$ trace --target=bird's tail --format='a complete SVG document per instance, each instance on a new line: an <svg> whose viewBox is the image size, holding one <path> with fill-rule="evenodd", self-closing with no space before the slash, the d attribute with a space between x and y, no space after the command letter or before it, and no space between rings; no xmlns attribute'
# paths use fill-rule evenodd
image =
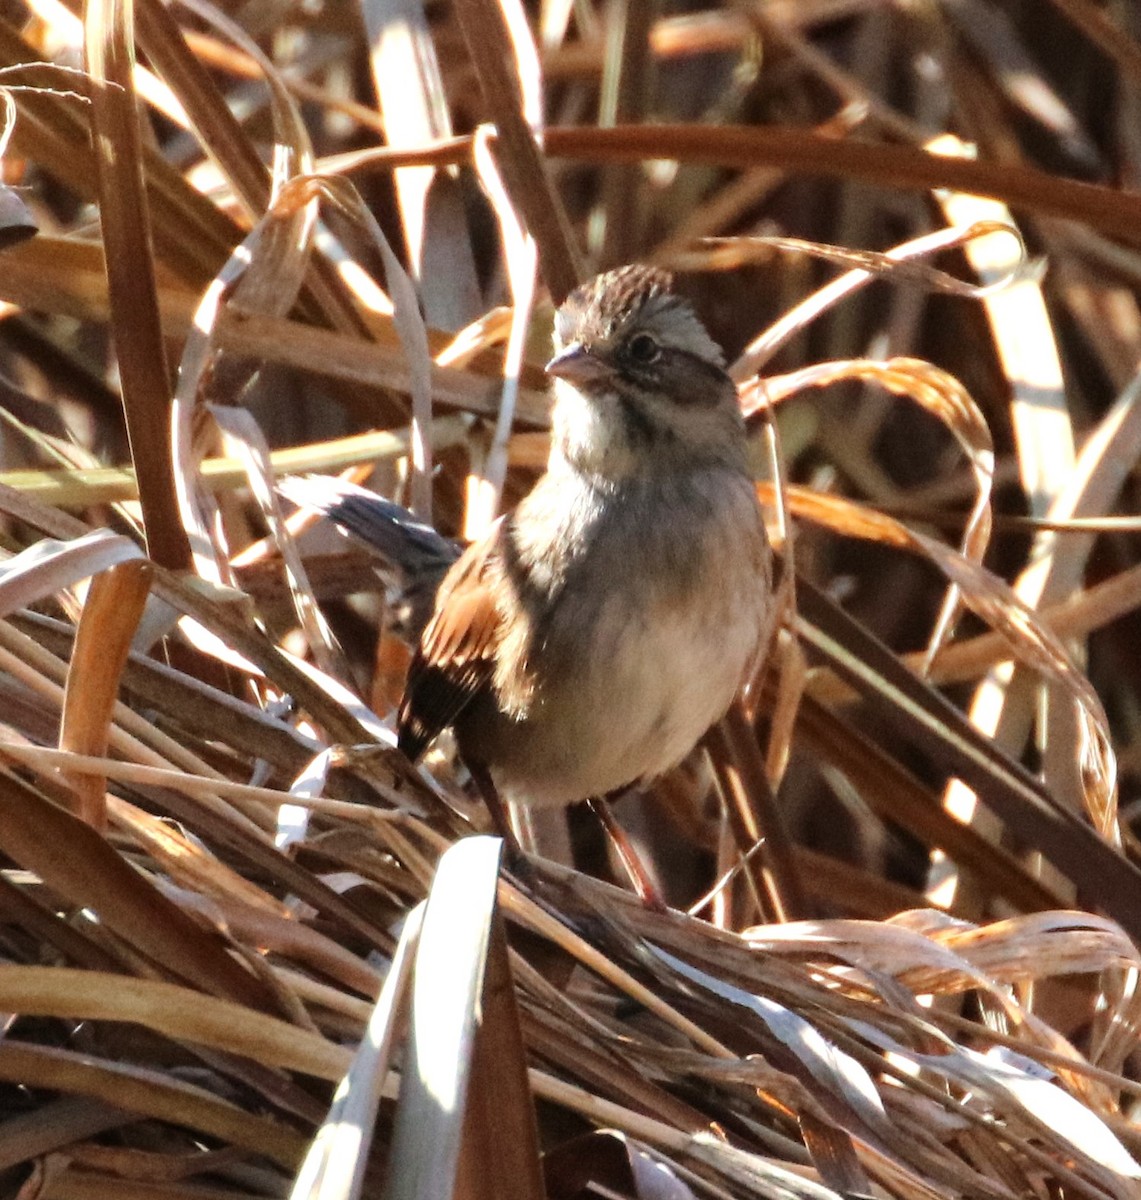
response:
<svg viewBox="0 0 1141 1200"><path fill-rule="evenodd" d="M326 516L345 532L376 554L386 574L397 576L407 632L415 639L430 617L439 583L460 552L457 544L416 519L410 511L398 504L345 480L329 476L311 475L287 477L277 481L278 491L297 506L310 508Z"/></svg>

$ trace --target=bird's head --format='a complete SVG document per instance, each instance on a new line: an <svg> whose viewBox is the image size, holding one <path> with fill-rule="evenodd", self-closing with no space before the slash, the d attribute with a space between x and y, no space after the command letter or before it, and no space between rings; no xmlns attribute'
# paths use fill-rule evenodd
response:
<svg viewBox="0 0 1141 1200"><path fill-rule="evenodd" d="M555 320L555 354L545 369L555 379L554 451L577 470L608 479L676 470L707 460L737 464L744 461L744 434L734 385L724 370L724 354L705 329L688 301L672 292L670 275L656 268L634 265L607 272L574 290L559 309Z"/></svg>

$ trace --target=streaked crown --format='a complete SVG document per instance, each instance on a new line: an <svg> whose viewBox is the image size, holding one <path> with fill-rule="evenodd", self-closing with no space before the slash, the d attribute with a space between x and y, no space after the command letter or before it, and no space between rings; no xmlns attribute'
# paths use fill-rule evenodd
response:
<svg viewBox="0 0 1141 1200"><path fill-rule="evenodd" d="M673 278L667 271L647 265L633 264L603 273L578 288L568 296L556 314L555 327L556 346L560 349L578 342L588 349L597 351L616 346L624 332L636 326L659 337L669 348L688 353L717 366L723 366L724 356L720 348L708 334L687 300L673 293Z"/></svg>

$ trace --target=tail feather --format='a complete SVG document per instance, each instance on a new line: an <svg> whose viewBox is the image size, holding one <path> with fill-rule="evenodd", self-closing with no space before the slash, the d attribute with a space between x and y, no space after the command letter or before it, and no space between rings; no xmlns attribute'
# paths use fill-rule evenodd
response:
<svg viewBox="0 0 1141 1200"><path fill-rule="evenodd" d="M389 564L412 575L420 569L442 563L449 566L458 556L459 550L455 543L416 519L410 511L396 503L348 481L328 476L285 477L277 482L278 490L295 504L321 512L348 533L377 553Z"/></svg>
<svg viewBox="0 0 1141 1200"><path fill-rule="evenodd" d="M445 573L460 554L460 546L417 519L405 507L347 481L329 476L312 475L286 477L277 481L277 490L294 504L321 512L347 533L378 555L385 567L396 572L401 584L403 620L409 635L415 640L431 615L436 591Z"/></svg>

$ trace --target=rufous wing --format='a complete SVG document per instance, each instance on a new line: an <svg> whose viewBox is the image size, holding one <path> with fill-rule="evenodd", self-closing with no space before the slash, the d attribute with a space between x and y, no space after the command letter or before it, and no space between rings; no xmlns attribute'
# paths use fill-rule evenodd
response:
<svg viewBox="0 0 1141 1200"><path fill-rule="evenodd" d="M451 725L467 705L491 682L501 619L493 584L493 572L499 553L500 524L496 525L488 536L470 546L450 569L439 588L434 615L426 628L409 668L404 695L399 709L397 729L399 748L414 762L441 731Z"/></svg>

